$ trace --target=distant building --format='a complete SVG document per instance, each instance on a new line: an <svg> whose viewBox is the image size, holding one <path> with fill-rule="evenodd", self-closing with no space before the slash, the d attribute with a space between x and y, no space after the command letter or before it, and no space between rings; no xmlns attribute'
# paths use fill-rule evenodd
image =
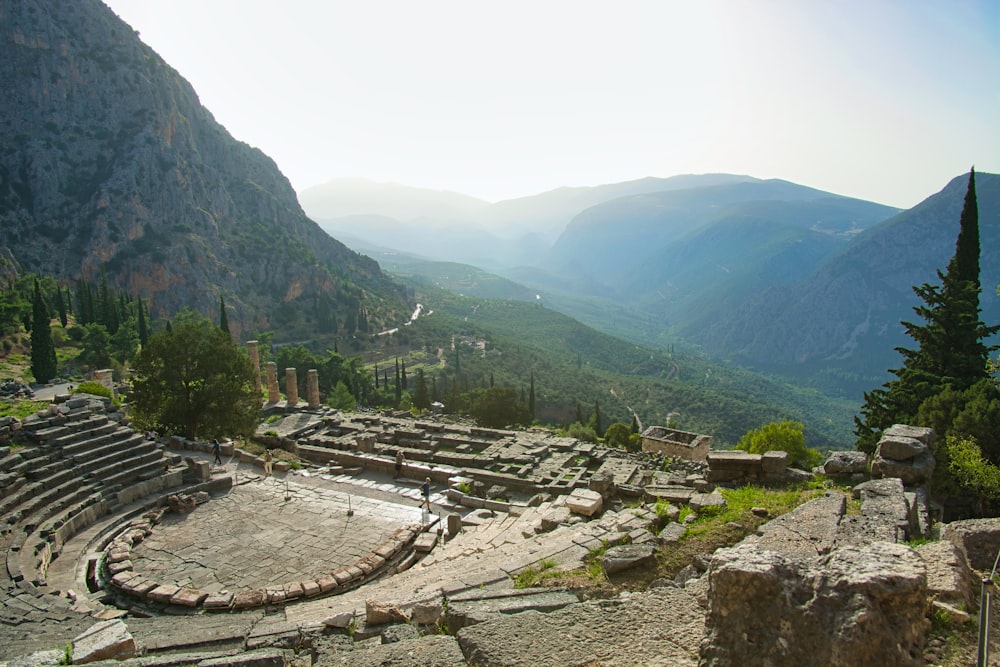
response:
<svg viewBox="0 0 1000 667"><path fill-rule="evenodd" d="M670 457L702 462L706 461L712 438L709 436L672 429L662 426L650 426L641 435L643 452L659 453Z"/></svg>

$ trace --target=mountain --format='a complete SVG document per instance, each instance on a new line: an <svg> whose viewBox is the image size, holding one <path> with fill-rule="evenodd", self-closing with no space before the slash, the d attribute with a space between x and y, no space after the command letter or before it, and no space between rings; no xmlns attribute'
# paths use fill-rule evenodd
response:
<svg viewBox="0 0 1000 667"><path fill-rule="evenodd" d="M477 212L488 206L488 202L460 193L419 188L392 183L382 183L359 178L343 178L303 190L299 195L299 200L311 218L318 220L329 220L362 214L394 218L401 221L425 220L460 220L474 217Z"/></svg>
<svg viewBox="0 0 1000 667"><path fill-rule="evenodd" d="M352 237L361 243L389 248L435 260L466 263L490 270L501 270L536 264L543 261L552 244L576 215L594 205L628 195L755 180L749 177L724 174L707 174L642 179L620 183L586 187L564 187L534 195L489 204L458 193L413 188L394 184L383 184L357 179L343 179L303 191L299 196L305 211L332 235L338 238Z"/></svg>
<svg viewBox="0 0 1000 667"><path fill-rule="evenodd" d="M762 290L699 331L688 329L686 335L697 335L706 349L757 367L783 372L795 377L830 376L830 381L869 390L886 379L885 369L899 367L901 359L894 347L914 347L916 343L906 336L900 321L919 321L911 308L922 304L911 288L924 283L940 284L936 271L945 269L954 252L968 179L967 174L954 178L941 192L857 236L803 280ZM1000 283L1000 174L976 173L981 248L981 319L988 324L1000 323L1000 301L995 290Z"/></svg>
<svg viewBox="0 0 1000 667"><path fill-rule="evenodd" d="M136 36L136 32L98 1L1 0L0 5L0 78L4 90L0 105L0 240L25 270L52 275L67 283L80 278L95 282L103 271L110 285L149 299L151 313L165 317L186 306L216 316L220 297L224 297L234 334L280 326L286 334L298 329L334 331L362 311L373 320L398 321L408 310L401 292L369 258L358 255L330 237L304 214L290 185L270 157L231 136L200 103L192 87Z"/></svg>

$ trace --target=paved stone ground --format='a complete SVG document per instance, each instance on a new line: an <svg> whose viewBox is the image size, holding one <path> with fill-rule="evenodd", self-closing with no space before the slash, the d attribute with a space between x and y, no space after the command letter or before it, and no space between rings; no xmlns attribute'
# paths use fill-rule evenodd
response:
<svg viewBox="0 0 1000 667"><path fill-rule="evenodd" d="M386 540L400 526L421 522L421 510L413 504L383 500L326 488L321 479L307 485L292 476L287 483L272 477L235 486L229 493L199 506L189 515L168 514L148 538L133 549L134 570L154 581L211 592L261 587L314 578L353 563Z"/></svg>

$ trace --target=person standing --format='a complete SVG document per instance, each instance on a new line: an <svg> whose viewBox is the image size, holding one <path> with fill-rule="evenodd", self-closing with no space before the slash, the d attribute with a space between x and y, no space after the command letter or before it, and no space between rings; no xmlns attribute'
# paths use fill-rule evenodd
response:
<svg viewBox="0 0 1000 667"><path fill-rule="evenodd" d="M271 450L267 449L264 456L263 461L264 470L265 474L265 478L269 477L272 473L273 461L273 456Z"/></svg>
<svg viewBox="0 0 1000 667"><path fill-rule="evenodd" d="M424 482L421 486L421 491L423 498L423 504L426 508L429 513L431 509L430 503L431 479L427 477Z"/></svg>
<svg viewBox="0 0 1000 667"><path fill-rule="evenodd" d="M395 469L394 478L399 478L401 475L402 469L405 459L403 451L400 449L396 451L395 462Z"/></svg>
<svg viewBox="0 0 1000 667"><path fill-rule="evenodd" d="M214 456L214 460L217 465L222 465L221 452L221 445L217 439L213 439L212 449Z"/></svg>

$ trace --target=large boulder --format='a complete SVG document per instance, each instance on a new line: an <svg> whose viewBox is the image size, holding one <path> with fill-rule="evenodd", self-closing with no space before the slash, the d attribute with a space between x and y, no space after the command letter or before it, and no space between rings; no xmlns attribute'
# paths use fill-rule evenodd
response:
<svg viewBox="0 0 1000 667"><path fill-rule="evenodd" d="M972 568L985 572L991 572L1000 550L1000 518L988 518L986 519L972 519L952 522L945 525L941 533L942 540L947 540L955 544L964 555L968 563Z"/></svg>
<svg viewBox="0 0 1000 667"><path fill-rule="evenodd" d="M832 451L828 456L822 467L822 472L827 475L851 475L859 473L867 473L868 458L866 453L859 451Z"/></svg>
<svg viewBox="0 0 1000 667"><path fill-rule="evenodd" d="M709 611L706 621L707 636L702 644L700 666L715 667L755 664L775 667L809 665L852 667L858 665L923 665L922 653L926 629L927 581L923 562L914 550L899 544L880 542L864 546L839 548L820 559L786 556L745 543L715 552L710 569Z"/></svg>
<svg viewBox="0 0 1000 667"><path fill-rule="evenodd" d="M928 451L904 461L889 459L881 455L877 451L871 466L871 474L873 478L886 478L899 477L905 486L920 486L930 482L935 468L935 460L932 454Z"/></svg>

